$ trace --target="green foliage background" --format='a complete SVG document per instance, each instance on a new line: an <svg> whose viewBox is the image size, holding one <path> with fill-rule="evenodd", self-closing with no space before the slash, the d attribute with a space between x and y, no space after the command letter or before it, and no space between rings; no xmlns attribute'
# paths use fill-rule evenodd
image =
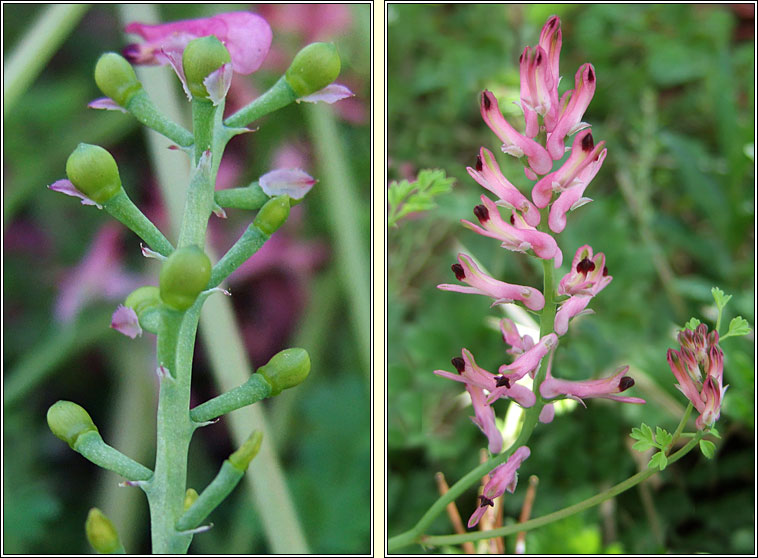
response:
<svg viewBox="0 0 758 558"><path fill-rule="evenodd" d="M88 508L97 505L114 521L130 554L150 552L148 508L141 491L116 486L121 479L89 463L48 432L45 410L59 398L76 401L88 410L106 439L131 456L152 465L155 433L154 337L148 334L132 342L107 327L117 302L92 297L75 323L63 326L54 322L52 310L66 271L80 262L98 229L111 218L45 187L65 175L65 159L79 142L98 143L110 150L118 161L123 183L138 204L157 203L160 195L148 159L143 128L129 115L86 109L87 102L101 96L91 76L98 56L108 50L120 51L127 43L117 5L91 5L34 81L4 117L4 307L3 358L5 387L23 385L22 396L3 406L3 553L90 553L83 531ZM350 313L348 290L363 280L368 291L369 267L348 275L335 263L334 234L341 224L332 224L320 175L302 105L293 105L256 123L261 129L240 139L236 146L246 155L240 186L271 170L276 149L292 143L310 158L306 170L321 180L302 205L305 219L288 234L304 246L323 245L328 257L304 279L305 295L281 347L301 345L310 351L313 367L307 383L265 403L277 450L310 549L317 553L368 553L370 540L370 408L367 357L359 352L365 344L342 316ZM261 521L266 509L256 509L244 482L209 518L217 527L194 539L191 553L268 553ZM349 156L346 163L354 179L349 185L359 203L353 210L361 233L354 240L362 253L349 256L369 261L370 143L368 116L361 121L337 120L338 139ZM352 6L349 24L332 34L342 58L341 82L349 84L367 116L370 93L370 41L368 5ZM197 433L190 451L190 485L201 490L234 448L223 420ZM286 274L238 287L233 298L240 324L266 328L268 324L255 324L257 309L280 289L291 288L292 276ZM6 60L47 4L3 4ZM248 5L173 4L157 6L163 21L207 16L226 11L259 9ZM217 394L202 345L198 340L193 379L195 405ZM138 238L123 231L124 265L132 273L154 272L153 284L157 284L157 265L140 256ZM307 38L296 30L297 21L286 30L273 26L275 49L291 59ZM242 79L261 93L281 74L266 68ZM232 210L219 229L238 231L252 218L250 214ZM174 81L187 117L190 112L178 80Z"/></svg>
<svg viewBox="0 0 758 558"><path fill-rule="evenodd" d="M498 279L541 287L541 270L525 257L499 249L498 244L461 227L484 191L465 173L482 145L497 153L504 174L518 186L529 186L517 161L498 152L499 142L479 117L478 94L485 88L518 100L518 58L525 45L535 45L546 18L555 13L562 18L561 93L572 86L578 65L590 61L596 69L597 91L583 120L592 124L595 141L606 140L609 156L585 194L596 201L569 214L567 229L557 238L567 264L582 243L605 253L613 282L591 303L596 315L575 321L556 353L555 368L563 378L589 378L628 363L637 382L632 394L648 400L644 407L592 401L537 428L516 494L505 498L506 519L518 517L528 474L540 476L533 518L582 500L638 471L628 434L643 421L673 430L685 406L666 362L666 349L675 346L675 329L694 315L714 326L713 285L734 296L723 324L738 313L754 325L755 291L754 41L752 15L725 6L689 5L446 5L389 5L388 10L388 180L410 178L423 168L440 168L457 180L452 193L434 198L439 207L406 219L388 233L388 536L410 528L437 497L433 474L442 470L451 485L479 462L478 453L487 440L468 419L472 409L459 403L460 386L431 374L434 369L451 369L450 359L466 346L489 371L506 361L500 334L487 320L500 315L485 298L440 291L434 286L454 280L449 268L460 250L475 254ZM725 383L730 384L718 429L725 435L712 462L693 453L642 487L619 496L612 504L527 534L528 553L754 553L754 336L726 339ZM456 503L464 519L474 510L476 494L472 489ZM437 518L429 533L452 533L447 517ZM519 120L520 108L501 102L512 123ZM502 418L507 407L499 401L495 412Z"/></svg>

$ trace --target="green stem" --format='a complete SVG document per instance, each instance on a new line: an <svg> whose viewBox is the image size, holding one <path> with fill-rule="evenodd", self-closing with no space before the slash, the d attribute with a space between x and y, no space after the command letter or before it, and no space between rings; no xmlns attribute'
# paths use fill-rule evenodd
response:
<svg viewBox="0 0 758 558"><path fill-rule="evenodd" d="M227 118L224 122L225 126L236 127L246 126L261 117L277 110L294 102L297 98L296 94L287 83L283 75L271 88L249 104Z"/></svg>
<svg viewBox="0 0 758 558"><path fill-rule="evenodd" d="M39 74L89 8L89 4L62 4L48 6L21 39L15 49L6 59L3 75L3 114L6 116L17 100L27 89Z"/></svg>
<svg viewBox="0 0 758 558"><path fill-rule="evenodd" d="M272 389L270 384L259 374L253 374L246 383L222 394L190 410L190 418L196 423L206 422L235 410L267 398L271 393Z"/></svg>
<svg viewBox="0 0 758 558"><path fill-rule="evenodd" d="M131 200L123 189L119 193L114 196L103 205L104 209L111 215L131 230L146 242L150 248L164 256L170 255L173 250L173 246L157 227L141 212Z"/></svg>
<svg viewBox="0 0 758 558"><path fill-rule="evenodd" d="M218 474L186 512L181 516L176 525L178 531L186 531L196 528L232 491L243 477L245 473L234 466L229 460L225 460Z"/></svg>
<svg viewBox="0 0 758 558"><path fill-rule="evenodd" d="M128 457L114 448L105 443L97 431L91 431L79 436L74 444L73 449L95 464L103 468L114 472L132 481L147 481L154 475L151 470Z"/></svg>
<svg viewBox="0 0 758 558"><path fill-rule="evenodd" d="M213 266L209 283L207 288L212 288L216 287L227 277L263 246L270 236L261 230L252 222L242 235L222 258Z"/></svg>
<svg viewBox="0 0 758 558"><path fill-rule="evenodd" d="M169 374L161 374L157 422L157 442L155 471L152 479L145 487L150 508L153 553L185 554L193 535L179 533L175 527L177 521L184 511L183 506L186 487L188 450L191 437L196 427L189 415L192 357L200 310L205 297L201 297L187 312L164 311L158 335L158 363L169 369Z"/></svg>
<svg viewBox="0 0 758 558"><path fill-rule="evenodd" d="M238 209L253 210L259 209L270 199L261 189L256 180L246 187L221 190L215 192L215 202L221 207Z"/></svg>
<svg viewBox="0 0 758 558"><path fill-rule="evenodd" d="M188 147L192 145L194 141L193 134L180 125L174 122L167 117L157 108L144 89L138 92L130 99L125 108L130 113L141 123L159 133L182 147Z"/></svg>

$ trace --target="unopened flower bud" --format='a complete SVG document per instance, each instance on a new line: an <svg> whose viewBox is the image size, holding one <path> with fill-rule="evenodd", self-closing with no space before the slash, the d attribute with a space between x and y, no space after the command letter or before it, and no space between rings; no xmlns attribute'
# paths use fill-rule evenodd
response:
<svg viewBox="0 0 758 558"><path fill-rule="evenodd" d="M308 375L310 370L310 360L307 351L301 348L291 348L281 351L273 356L267 364L259 368L256 373L261 374L272 387L271 396L275 396L285 389L291 388L303 382Z"/></svg>
<svg viewBox="0 0 758 558"><path fill-rule="evenodd" d="M178 310L185 310L192 306L200 292L204 290L210 278L211 270L211 263L207 255L197 246L188 246L175 250L164 263L160 273L160 296L162 301L169 306Z"/></svg>
<svg viewBox="0 0 758 558"><path fill-rule="evenodd" d="M124 108L134 95L142 89L142 85L138 80L134 70L130 63L122 56L113 52L108 52L100 56L96 65L94 75L96 84L103 94L110 98Z"/></svg>
<svg viewBox="0 0 758 558"><path fill-rule="evenodd" d="M160 289L156 286L149 285L140 287L128 295L124 303L126 307L133 309L137 316L140 324L145 329L153 333L157 332L159 316L159 311L161 306Z"/></svg>
<svg viewBox="0 0 758 558"><path fill-rule="evenodd" d="M195 39L189 42L184 50L182 62L187 86L192 95L199 98L207 98L209 94L204 82L208 75L217 70L223 65L231 62L231 57L228 51L221 41L216 36L208 36Z"/></svg>
<svg viewBox="0 0 758 558"><path fill-rule="evenodd" d="M85 528L87 539L94 550L100 554L115 554L122 546L117 532L112 522L97 508L92 508L89 512L85 524Z"/></svg>
<svg viewBox="0 0 758 558"><path fill-rule="evenodd" d="M111 154L102 147L95 145L80 143L68 158L66 165L66 173L71 183L83 194L98 204L102 204L108 201L122 189L121 182L117 165Z"/></svg>
<svg viewBox="0 0 758 558"><path fill-rule="evenodd" d="M73 448L77 440L81 435L92 431L97 432L98 430L87 411L80 406L72 402L63 400L59 400L48 409L47 416L48 425L53 434L60 439L66 442Z"/></svg>
<svg viewBox="0 0 758 558"><path fill-rule="evenodd" d="M270 235L281 227L289 215L290 209L290 203L288 195L280 195L269 200L261 209L258 213L253 224L266 234Z"/></svg>
<svg viewBox="0 0 758 558"><path fill-rule="evenodd" d="M232 453L228 459L231 464L240 472L245 472L253 458L258 454L263 438L263 434L260 430L255 430L239 449Z"/></svg>
<svg viewBox="0 0 758 558"><path fill-rule="evenodd" d="M194 503L198 498L198 494L196 490L192 488L188 488L186 491L183 506L184 511L188 510Z"/></svg>
<svg viewBox="0 0 758 558"><path fill-rule="evenodd" d="M299 97L304 97L322 89L333 82L339 74L341 65L339 56L336 47L333 43L318 42L307 45L296 55L286 73L285 78L288 84Z"/></svg>

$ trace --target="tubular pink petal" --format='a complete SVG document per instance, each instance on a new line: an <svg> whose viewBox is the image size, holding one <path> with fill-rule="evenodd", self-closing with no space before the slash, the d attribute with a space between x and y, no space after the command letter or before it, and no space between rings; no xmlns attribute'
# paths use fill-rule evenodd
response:
<svg viewBox="0 0 758 558"><path fill-rule="evenodd" d="M503 495L506 490L510 493L514 492L517 485L518 471L522 462L530 456L530 449L526 446L521 446L514 452L506 462L494 468L489 474L490 479L484 487L482 496L480 498L481 502L469 520L468 527L471 528L475 526L481 518L488 507L492 505L492 500Z"/></svg>
<svg viewBox="0 0 758 558"><path fill-rule="evenodd" d="M528 373L532 372L538 368L543 357L558 344L558 336L554 333L549 333L542 338L535 346L521 355L512 363L508 365L503 365L499 368L498 372L508 378L512 383L519 380Z"/></svg>
<svg viewBox="0 0 758 558"><path fill-rule="evenodd" d="M563 335L567 332L569 320L584 311L592 297L589 295L574 295L564 302L556 313L554 325L554 331L559 335Z"/></svg>
<svg viewBox="0 0 758 558"><path fill-rule="evenodd" d="M581 66L578 70L575 77L575 88L569 98L566 106L547 139L546 147L549 154L555 161L563 157L565 144L564 143L566 135L580 122L595 92L596 78L593 66L588 63Z"/></svg>
<svg viewBox="0 0 758 558"><path fill-rule="evenodd" d="M490 453L497 454L501 452L503 443L502 435L498 429L496 423L494 411L491 406L486 403L486 397L482 389L467 384L466 389L471 398L475 414L471 419L477 425L487 438L489 443L488 446Z"/></svg>
<svg viewBox="0 0 758 558"><path fill-rule="evenodd" d="M578 399L595 398L605 398L630 403L644 403L644 400L638 398L616 395L634 386L634 380L625 374L629 371L629 366L619 367L613 375L607 378L593 380L577 381L562 380L549 375L540 386L540 393L544 398L551 399L562 395Z"/></svg>

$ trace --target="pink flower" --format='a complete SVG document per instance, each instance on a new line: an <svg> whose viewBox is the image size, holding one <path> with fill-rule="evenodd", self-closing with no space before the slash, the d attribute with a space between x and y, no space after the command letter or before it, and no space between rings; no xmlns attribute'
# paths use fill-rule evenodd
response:
<svg viewBox="0 0 758 558"><path fill-rule="evenodd" d="M560 77L559 68L560 51L562 44L562 35L560 27L560 19L556 16L552 16L547 21L540 34L539 45L546 54L550 71L554 85L554 92L555 96L551 99L551 103L554 104L545 116L545 127L547 132L552 132L555 125L559 109L559 105L557 97L557 88Z"/></svg>
<svg viewBox="0 0 758 558"><path fill-rule="evenodd" d="M538 231L534 227L530 227L525 223L519 223L518 227L503 221L495 203L482 194L481 199L484 205L477 205L473 210L482 227L462 219L464 226L478 233L502 241L501 246L512 251L523 252L531 249L539 257L543 259L555 259L555 268L560 267L562 260L562 254L554 238L548 234Z"/></svg>
<svg viewBox="0 0 758 558"><path fill-rule="evenodd" d="M517 485L518 471L522 462L530 456L530 449L526 446L521 446L516 450L506 462L494 468L489 474L490 478L483 490L483 494L479 496L480 504L470 518L467 527L472 528L477 525L489 506L494 506L494 499L503 495L507 489L508 493L513 493Z"/></svg>
<svg viewBox="0 0 758 558"><path fill-rule="evenodd" d="M557 200L552 203L549 214L548 223L551 230L556 233L562 232L566 225L566 214L591 201L591 198L582 197L586 188L600 169L607 153L607 149L603 149L599 154L596 159L579 172L571 185L560 194Z"/></svg>
<svg viewBox="0 0 758 558"><path fill-rule="evenodd" d="M595 145L590 129L575 135L570 156L559 169L546 175L535 184L532 191L532 199L537 207L544 208L550 203L553 192L563 192L569 188L583 183L586 178L594 175L591 171L580 177L581 173L589 166L596 162L599 158L604 146L604 142ZM595 174L600 167L592 167Z"/></svg>
<svg viewBox="0 0 758 558"><path fill-rule="evenodd" d="M498 204L522 212L527 223L534 228L540 223L540 215L537 209L513 184L504 177L492 153L482 146L476 162L475 168L467 167L469 174L483 187L499 197Z"/></svg>
<svg viewBox="0 0 758 558"><path fill-rule="evenodd" d="M516 358L513 363L500 366L498 372L512 384L519 380L527 374L531 374L538 368L543 357L558 344L558 337L554 332L546 335L533 347ZM491 399L495 399L500 396L499 387L491 395Z"/></svg>
<svg viewBox="0 0 758 558"><path fill-rule="evenodd" d="M556 314L554 322L554 331L559 335L563 335L567 332L569 320L574 317L583 314L593 312L585 309L592 298L607 286L612 280L605 265L605 256L601 252L594 256L592 249L588 244L578 249L573 260L571 270L561 279L558 289L558 295L571 295L569 299L562 303Z"/></svg>
<svg viewBox="0 0 758 558"><path fill-rule="evenodd" d="M521 103L525 116L526 124L525 136L532 138L539 134L539 124L538 115L549 119L554 122L558 109L557 86L547 54L541 46L537 46L533 50L526 46L520 57L520 89Z"/></svg>
<svg viewBox="0 0 758 558"><path fill-rule="evenodd" d="M81 199L81 205L93 205L102 210L102 206L88 197L74 186L68 179L60 179L48 186L49 189L72 197L77 197Z"/></svg>
<svg viewBox="0 0 758 558"><path fill-rule="evenodd" d="M701 430L714 424L720 416L720 408L727 386L723 386L723 352L718 345L718 332L714 330L709 335L705 324L701 324L696 330L684 330L678 336L681 346L680 351L669 349L666 355L669 365L678 383L676 387L688 398L700 415L696 421L697 428Z"/></svg>
<svg viewBox="0 0 758 558"><path fill-rule="evenodd" d="M529 335L521 336L518 331L516 326L513 321L507 318L502 318L500 326L501 331L505 343L512 347L506 352L514 355L518 355L530 349L534 346L534 342Z"/></svg>
<svg viewBox="0 0 758 558"><path fill-rule="evenodd" d="M540 386L540 394L547 399L551 399L562 396L574 399L584 404L583 399L590 398L604 398L622 402L638 404L646 403L643 399L616 395L634 386L634 380L626 374L629 369L628 365L620 368L610 377L596 380L572 381L554 378L549 371L546 378Z"/></svg>
<svg viewBox="0 0 758 558"><path fill-rule="evenodd" d="M565 93L560 102L561 107L565 107L560 114L557 122L547 139L546 148L552 159L557 160L563 158L565 137L574 133L587 126L581 120L595 92L596 80L593 66L587 62L579 68L575 77L575 88Z"/></svg>
<svg viewBox="0 0 758 558"><path fill-rule="evenodd" d="M491 454L497 454L501 452L503 443L502 435L496 425L496 420L494 411L490 405L486 403L486 398L483 389L466 384L466 389L471 398L475 416L470 418L480 429L486 436L488 440L488 448Z"/></svg>
<svg viewBox="0 0 758 558"><path fill-rule="evenodd" d="M112 321L110 327L123 334L133 339L140 335L141 337L143 331L140 325L136 312L133 309L120 304L112 316Z"/></svg>
<svg viewBox="0 0 758 558"><path fill-rule="evenodd" d="M181 66L181 54L188 43L193 39L212 35L219 39L229 51L234 72L247 75L260 68L270 48L272 37L271 28L263 18L250 12L221 13L211 17L153 25L134 22L125 27L126 32L140 35L147 42L127 45L123 55L134 64L155 64L164 65L172 62L171 58L177 58Z"/></svg>
<svg viewBox="0 0 758 558"><path fill-rule="evenodd" d="M441 284L437 287L444 290L489 296L494 299L493 305L518 301L534 311L540 311L544 306L544 298L541 292L534 288L506 283L495 279L482 272L468 255L462 253L458 255L458 263L451 265L457 279L469 285L468 287L449 284Z"/></svg>
<svg viewBox="0 0 758 558"><path fill-rule="evenodd" d="M534 140L519 133L509 124L500 111L496 98L491 92L485 90L481 96L480 111L485 122L503 143L502 151L518 158L526 156L532 171L538 174L544 174L550 171L553 163L545 148Z"/></svg>

